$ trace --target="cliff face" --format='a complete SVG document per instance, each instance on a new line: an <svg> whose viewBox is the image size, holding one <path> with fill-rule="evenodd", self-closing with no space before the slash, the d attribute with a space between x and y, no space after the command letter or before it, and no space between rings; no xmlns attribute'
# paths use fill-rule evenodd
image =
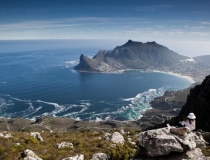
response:
<svg viewBox="0 0 210 160"><path fill-rule="evenodd" d="M167 122L168 123L173 126L177 126L179 123L179 121L181 121L191 112L193 112L196 116L196 129L201 129L201 130L209 132L210 130L210 75L208 76L206 76L206 77L200 85L197 85L191 89L189 94L187 97L186 103L183 105L180 111L178 116L173 118L169 120L167 120L163 123L157 124L154 126L145 129L154 129L164 127L166 127ZM164 111L162 110L161 110L162 112Z"/></svg>
<svg viewBox="0 0 210 160"><path fill-rule="evenodd" d="M196 127L197 129L201 129L205 131L210 131L210 75L206 77L202 83L202 84L196 86L192 89L191 90L189 95L188 96L186 104L183 106L178 116L178 119L182 119L182 118L187 116L189 114L187 113L193 112L196 116Z"/></svg>
<svg viewBox="0 0 210 160"><path fill-rule="evenodd" d="M101 60L93 59L95 58L91 59L87 57L82 54L80 57L80 63L74 68L77 70L81 71L96 72L111 72L115 70L115 69L110 66L102 61Z"/></svg>

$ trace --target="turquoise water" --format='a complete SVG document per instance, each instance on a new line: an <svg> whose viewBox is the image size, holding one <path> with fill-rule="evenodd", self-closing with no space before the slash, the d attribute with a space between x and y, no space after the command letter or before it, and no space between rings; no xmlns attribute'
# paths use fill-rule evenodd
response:
<svg viewBox="0 0 210 160"><path fill-rule="evenodd" d="M145 73L137 71L131 71L119 74L79 73L72 68L79 62L79 54L84 54L90 57L94 56L100 48L94 47L94 44L81 42L78 47L74 41L68 41L64 44L55 46L55 42L49 41L30 41L30 46L28 41L0 41L0 45L3 49L0 54L0 117L21 117L33 119L38 116L45 115L68 117L85 120L105 120L109 119L122 120L132 120L137 119L141 116L140 111L144 110L150 107L149 102L156 97L162 95L165 90L173 90L182 89L190 85L190 82L182 78L172 75L161 73ZM25 48L29 51L24 50L24 46L29 46Z"/></svg>

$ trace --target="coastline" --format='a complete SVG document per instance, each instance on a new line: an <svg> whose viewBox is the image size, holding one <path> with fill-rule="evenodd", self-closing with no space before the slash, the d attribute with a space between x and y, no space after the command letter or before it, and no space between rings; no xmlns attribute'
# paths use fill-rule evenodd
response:
<svg viewBox="0 0 210 160"><path fill-rule="evenodd" d="M104 72L92 71L88 71L76 70L74 71L85 73L90 73L95 74L93 73L102 74L122 74L126 72L127 71L133 71L148 72L154 72L168 74L172 75L188 80L191 84L196 83L196 82L193 77L185 75L179 73L169 72L157 70L152 70L148 69L144 70L138 69L126 69L122 70L119 70L111 72Z"/></svg>
<svg viewBox="0 0 210 160"><path fill-rule="evenodd" d="M156 72L168 74L176 76L187 80L191 83L194 84L192 83L196 83L196 81L190 76L183 75L178 73L170 72L161 71L157 70L152 70L152 72Z"/></svg>
<svg viewBox="0 0 210 160"><path fill-rule="evenodd" d="M162 95L157 96L159 97L154 97L154 99L149 102L147 102L151 105L148 106L148 108L141 110L138 115L135 119L123 120L124 121L116 120L99 120L91 121L95 123L100 122L109 122L116 123L114 122L123 123L135 122L141 120L143 117L144 119L145 112L149 111L153 109L153 106L150 103L155 100L155 99L164 96ZM127 69L125 70L120 70L121 73L118 72L117 74L122 74L127 72L132 74L132 71L134 71L134 73L142 72L146 73L147 72L157 72L166 74L170 74L184 78L184 77L188 79L188 80L192 77L184 76L170 72L167 72L155 70L149 70L133 69ZM86 72L89 73L100 73L98 72ZM108 72L109 75L109 73L111 74L115 74L113 73ZM79 120L75 119L73 120L77 121ZM163 91L166 92L167 92L167 90ZM99 74L103 74L105 73L101 73ZM149 117L147 120L149 121ZM83 122L82 119L81 121ZM116 75L116 72L115 73Z"/></svg>

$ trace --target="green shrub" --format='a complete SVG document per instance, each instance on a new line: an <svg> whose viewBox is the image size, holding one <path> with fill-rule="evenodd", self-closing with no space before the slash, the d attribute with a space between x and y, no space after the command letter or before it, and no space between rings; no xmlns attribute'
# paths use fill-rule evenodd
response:
<svg viewBox="0 0 210 160"><path fill-rule="evenodd" d="M127 160L132 157L134 156L135 152L135 150L131 148L125 144L126 145L116 145L116 147L108 150L107 152L108 156L109 154L110 160L117 160L115 159L123 160Z"/></svg>

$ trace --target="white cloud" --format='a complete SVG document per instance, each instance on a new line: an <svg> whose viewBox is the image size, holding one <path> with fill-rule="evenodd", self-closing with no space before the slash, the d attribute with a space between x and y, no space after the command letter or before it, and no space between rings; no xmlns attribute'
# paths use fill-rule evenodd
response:
<svg viewBox="0 0 210 160"><path fill-rule="evenodd" d="M210 25L210 22L201 22L201 24L203 24Z"/></svg>
<svg viewBox="0 0 210 160"><path fill-rule="evenodd" d="M163 28L165 26L159 25L155 26L158 28Z"/></svg>
<svg viewBox="0 0 210 160"><path fill-rule="evenodd" d="M164 9L167 9L172 7L174 6L168 5L155 5L153 6L146 6L136 7L135 10L138 11L156 11Z"/></svg>
<svg viewBox="0 0 210 160"><path fill-rule="evenodd" d="M10 30L29 29L35 29L54 28L66 28L70 27L81 26L85 27L86 26L103 25L107 24L111 25L122 24L126 24L126 25L131 23L134 24L144 24L151 23L153 22L145 21L140 18L107 18L89 17L82 17L80 18L71 18L54 20L42 21L29 21L16 23L2 24L0 26L0 30Z"/></svg>

